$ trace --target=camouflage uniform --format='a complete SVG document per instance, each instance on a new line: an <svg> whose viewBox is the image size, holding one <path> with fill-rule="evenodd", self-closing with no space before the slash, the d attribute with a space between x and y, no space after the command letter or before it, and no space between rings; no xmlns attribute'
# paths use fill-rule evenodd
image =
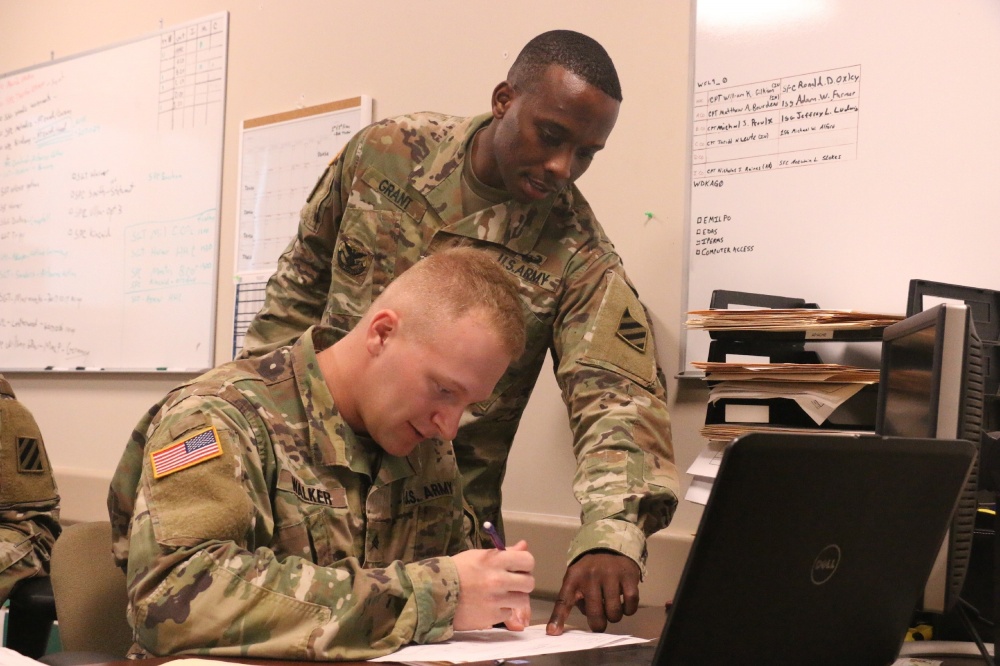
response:
<svg viewBox="0 0 1000 666"><path fill-rule="evenodd" d="M501 379L492 397L466 413L454 444L469 503L481 521L500 522L500 489L513 436L548 350L552 351L557 379L568 409L578 464L573 490L581 503L583 525L570 547L569 561L590 549L607 548L629 556L645 570L645 537L665 526L672 516L678 491L663 378L657 363L648 317L625 273L620 259L575 185L531 205L509 200L466 216L463 210L463 165L474 133L490 120L489 114L469 119L422 113L382 121L356 134L321 177L302 212L299 229L268 284L266 303L248 331L243 357L260 354L292 340L317 320L346 333L390 282L422 257L454 245L477 246L488 252L519 281L528 321L528 348Z"/></svg>
<svg viewBox="0 0 1000 666"><path fill-rule="evenodd" d="M48 575L50 554L54 542L61 530L59 523L59 496L37 424L28 410L17 401L9 383L0 375L0 604L6 599L15 583L25 578Z"/></svg>
<svg viewBox="0 0 1000 666"><path fill-rule="evenodd" d="M320 660L363 659L390 653L411 641L425 643L449 638L458 595L458 574L450 555L464 549L460 479L451 444L425 440L406 458L385 455L374 441L357 435L342 420L317 365L316 352L334 343L333 330L312 328L295 344L253 360L231 362L173 390L138 423L113 479L108 501L116 561L127 570L130 621L136 640L131 656L187 654ZM156 452L198 440L206 460L172 470L153 460Z"/></svg>

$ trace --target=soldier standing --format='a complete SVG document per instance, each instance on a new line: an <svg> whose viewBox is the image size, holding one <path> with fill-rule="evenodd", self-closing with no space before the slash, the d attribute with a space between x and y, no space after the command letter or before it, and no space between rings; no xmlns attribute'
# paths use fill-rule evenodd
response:
<svg viewBox="0 0 1000 666"><path fill-rule="evenodd" d="M473 542L487 543L479 528L487 520L502 528L500 492L511 442L548 350L552 352L557 380L568 409L578 467L573 489L582 506L582 526L568 550L569 564L548 629L558 635L573 605L579 606L596 632L638 608L638 584L645 566L647 536L668 525L676 507L678 488L663 375L658 366L649 320L615 250L580 191L573 185L605 144L615 124L622 98L618 76L607 52L593 38L560 29L533 38L518 55L505 80L493 89L490 113L468 119L424 112L385 120L360 131L323 174L302 210L299 228L268 284L265 304L249 328L241 357L257 356L296 339L309 326L320 321L346 335L378 293L421 258L455 245L475 246L491 254L499 265L518 279L529 326L527 349L501 380L491 398L471 408L453 442L473 514L467 526Z"/></svg>

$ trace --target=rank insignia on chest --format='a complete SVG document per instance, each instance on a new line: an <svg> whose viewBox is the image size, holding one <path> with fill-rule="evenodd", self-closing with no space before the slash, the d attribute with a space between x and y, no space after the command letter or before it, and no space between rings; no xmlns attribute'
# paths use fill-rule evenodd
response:
<svg viewBox="0 0 1000 666"><path fill-rule="evenodd" d="M643 354L646 348L648 332L645 326L639 321L634 318L627 307L621 317L617 328L616 335L630 346Z"/></svg>
<svg viewBox="0 0 1000 666"><path fill-rule="evenodd" d="M223 455L218 434L214 427L207 427L150 454L150 457L154 478L158 479L173 473Z"/></svg>

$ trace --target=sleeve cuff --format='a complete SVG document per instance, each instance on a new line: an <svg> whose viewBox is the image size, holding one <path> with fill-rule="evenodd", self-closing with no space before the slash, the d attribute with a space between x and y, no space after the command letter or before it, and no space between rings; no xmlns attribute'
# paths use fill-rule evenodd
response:
<svg viewBox="0 0 1000 666"><path fill-rule="evenodd" d="M441 557L431 560L426 560L408 565L417 612L417 621L412 641L419 643L433 643L449 639L454 631L453 626L459 595L459 579L457 569L451 557Z"/></svg>
<svg viewBox="0 0 1000 666"><path fill-rule="evenodd" d="M643 580L645 580L647 551L646 538L641 529L632 523L615 519L602 519L597 521L583 525L569 546L568 560L570 564L586 552L600 549L614 551L632 559L639 566Z"/></svg>

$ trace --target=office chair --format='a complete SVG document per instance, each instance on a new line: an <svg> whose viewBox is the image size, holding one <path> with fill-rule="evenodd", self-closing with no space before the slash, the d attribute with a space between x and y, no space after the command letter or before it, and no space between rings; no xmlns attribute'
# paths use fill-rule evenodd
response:
<svg viewBox="0 0 1000 666"><path fill-rule="evenodd" d="M48 577L33 577L24 579L15 584L9 597L10 603L7 619L7 647L33 659L38 659L45 654L52 626L56 616L56 609L53 597L53 590Z"/></svg>
<svg viewBox="0 0 1000 666"><path fill-rule="evenodd" d="M59 624L60 637L64 652L45 656L42 661L54 666L123 659L132 644L132 631L126 619L127 596L125 574L114 562L111 553L111 527L109 521L78 523L65 527L52 552L51 565L51 578Z"/></svg>

